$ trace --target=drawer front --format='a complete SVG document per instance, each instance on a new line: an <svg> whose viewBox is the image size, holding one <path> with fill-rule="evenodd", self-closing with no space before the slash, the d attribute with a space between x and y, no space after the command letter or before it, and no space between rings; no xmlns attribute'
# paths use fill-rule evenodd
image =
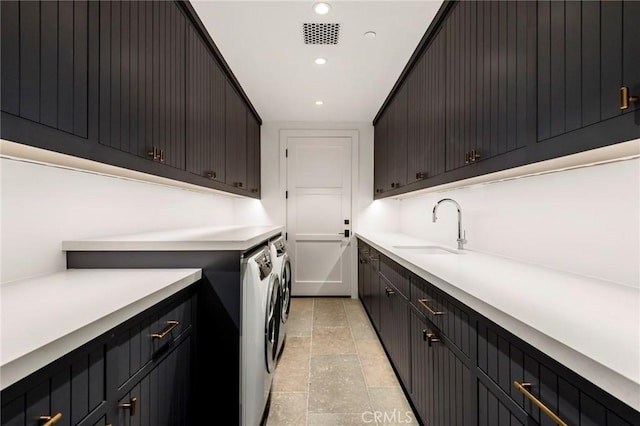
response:
<svg viewBox="0 0 640 426"><path fill-rule="evenodd" d="M401 294L405 298L409 298L410 285L409 280L409 273L405 268L389 258L379 253L379 267L380 274L386 278Z"/></svg>
<svg viewBox="0 0 640 426"><path fill-rule="evenodd" d="M571 371L562 366L519 339L495 325L483 322L479 322L478 335L478 368L533 420L541 425L555 425L556 421L535 403L535 398L568 425L630 425L640 424L640 414ZM514 383L525 384L523 389Z"/></svg>
<svg viewBox="0 0 640 426"><path fill-rule="evenodd" d="M35 373L2 392L2 411L1 415L2 425L36 426L40 424L37 420L42 416L54 418L59 417L58 425L81 424L90 414L94 415L104 408L106 399L106 344L101 344L88 349L81 349L76 353L48 366L43 370Z"/></svg>
<svg viewBox="0 0 640 426"><path fill-rule="evenodd" d="M432 285L425 280L415 275L411 275L410 279L411 283L410 296L410 300L413 305L439 329L441 329L445 312L443 304L443 295L435 289Z"/></svg>
<svg viewBox="0 0 640 426"><path fill-rule="evenodd" d="M128 327L118 334L116 346L117 368L117 382L119 387L135 374L149 362L192 324L192 297L158 307L151 308L131 323Z"/></svg>
<svg viewBox="0 0 640 426"><path fill-rule="evenodd" d="M411 303L433 323L438 328L441 335L445 337L459 349L466 357L471 357L472 342L475 335L475 325L468 309L453 299L437 289L431 284L425 280L412 274L411 277Z"/></svg>

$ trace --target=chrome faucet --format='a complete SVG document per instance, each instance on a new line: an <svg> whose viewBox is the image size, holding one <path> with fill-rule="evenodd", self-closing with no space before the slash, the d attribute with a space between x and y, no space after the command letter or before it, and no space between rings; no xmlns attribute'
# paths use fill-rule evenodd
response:
<svg viewBox="0 0 640 426"><path fill-rule="evenodd" d="M450 202L454 204L457 208L458 220L458 236L457 241L458 245L458 249L464 249L463 244L467 243L466 236L466 231L462 231L462 219L461 208L459 204L454 200L449 198L445 198L437 202L433 209L432 218L432 222L436 223L437 217L437 210L440 204L444 202Z"/></svg>

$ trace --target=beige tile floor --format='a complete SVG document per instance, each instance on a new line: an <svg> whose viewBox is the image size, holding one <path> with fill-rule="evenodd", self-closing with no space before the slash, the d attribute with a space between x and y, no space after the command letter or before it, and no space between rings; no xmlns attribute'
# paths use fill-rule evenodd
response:
<svg viewBox="0 0 640 426"><path fill-rule="evenodd" d="M359 300L346 298L293 298L285 346L277 367L272 386L271 400L267 420L267 426L329 426L352 425L414 425L418 424L374 330Z"/></svg>

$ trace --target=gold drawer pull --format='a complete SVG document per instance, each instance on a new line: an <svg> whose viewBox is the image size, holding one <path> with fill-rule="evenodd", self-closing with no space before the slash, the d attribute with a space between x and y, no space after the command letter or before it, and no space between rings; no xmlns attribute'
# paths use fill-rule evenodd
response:
<svg viewBox="0 0 640 426"><path fill-rule="evenodd" d="M180 322L175 320L169 320L166 322L168 326L162 331L159 333L155 333L151 334L151 337L154 338L162 339L163 338L175 328L180 324Z"/></svg>
<svg viewBox="0 0 640 426"><path fill-rule="evenodd" d="M129 403L124 403L120 404L120 407L131 410L130 411L130 415L131 417L136 415L137 413L137 397L131 397Z"/></svg>
<svg viewBox="0 0 640 426"><path fill-rule="evenodd" d="M53 416L40 416L39 418L40 426L52 426L56 424L62 417L62 413L59 412Z"/></svg>
<svg viewBox="0 0 640 426"><path fill-rule="evenodd" d="M561 419L532 394L529 392L529 388L533 385L530 383L521 383L515 380L513 383L515 387L537 406L549 417L558 425L563 426L569 426Z"/></svg>
<svg viewBox="0 0 640 426"><path fill-rule="evenodd" d="M446 312L439 311L436 311L425 303L430 301L426 299L418 299L418 302L425 308L433 315L442 315Z"/></svg>
<svg viewBox="0 0 640 426"><path fill-rule="evenodd" d="M638 96L630 96L629 93L629 88L623 85L620 89L620 110L625 110L629 108L629 102L636 102L640 99L639 98Z"/></svg>

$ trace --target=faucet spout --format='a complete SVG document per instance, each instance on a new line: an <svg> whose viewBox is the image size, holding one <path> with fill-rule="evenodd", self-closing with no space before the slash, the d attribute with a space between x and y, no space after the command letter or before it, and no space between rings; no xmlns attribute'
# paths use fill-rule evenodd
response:
<svg viewBox="0 0 640 426"><path fill-rule="evenodd" d="M437 212L438 208L442 203L447 202L453 203L457 208L458 222L458 227L457 231L458 233L457 237L458 249L463 249L464 244L467 243L466 236L466 232L462 230L462 217L461 208L459 204L454 200L450 198L444 198L437 202L434 207L432 213L432 222L436 223L437 219Z"/></svg>

